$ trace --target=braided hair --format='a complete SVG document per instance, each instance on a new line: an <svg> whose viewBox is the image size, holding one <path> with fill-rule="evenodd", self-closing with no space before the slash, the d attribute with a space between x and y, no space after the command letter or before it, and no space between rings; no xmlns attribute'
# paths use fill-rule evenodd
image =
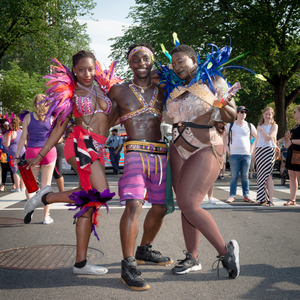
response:
<svg viewBox="0 0 300 300"><path fill-rule="evenodd" d="M72 73L74 77L75 81L77 81L77 76L74 74L73 69L78 63L79 63L80 59L87 57L88 58L92 58L92 59L95 65L96 63L96 59L93 53L92 52L84 51L86 50L81 50L72 56Z"/></svg>

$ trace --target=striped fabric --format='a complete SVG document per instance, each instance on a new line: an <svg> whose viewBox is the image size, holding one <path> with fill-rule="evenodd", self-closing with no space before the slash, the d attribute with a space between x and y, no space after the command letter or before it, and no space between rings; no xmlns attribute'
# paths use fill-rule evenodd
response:
<svg viewBox="0 0 300 300"><path fill-rule="evenodd" d="M81 184L81 186L86 192L92 188L89 176L91 173L91 166L93 162L97 159L99 159L101 164L104 165L104 159L103 154L101 150L101 146L98 150L98 145L104 145L107 139L107 138L100 135L89 132L85 129L79 126L76 126L72 135L70 136L73 138L75 155Z"/></svg>
<svg viewBox="0 0 300 300"><path fill-rule="evenodd" d="M265 201L269 201L269 194L267 189L266 188L266 181L268 177L272 174L275 162L275 148L267 147L257 147L255 153L255 159L257 171L257 199L260 203L264 203Z"/></svg>
<svg viewBox="0 0 300 300"><path fill-rule="evenodd" d="M124 172L119 181L119 193L121 205L125 205L127 200L137 199L138 200L144 200L144 196L145 188L147 188L148 198L148 203L159 204L165 204L166 175L167 155L161 155L145 153L132 152L128 152L125 156ZM150 173L148 173L148 167L150 167ZM158 172L154 172L156 168ZM142 162L141 156L144 160Z"/></svg>

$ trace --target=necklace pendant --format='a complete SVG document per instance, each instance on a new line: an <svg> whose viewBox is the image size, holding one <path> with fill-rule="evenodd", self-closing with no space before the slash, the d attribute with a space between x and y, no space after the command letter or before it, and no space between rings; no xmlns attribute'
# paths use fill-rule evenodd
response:
<svg viewBox="0 0 300 300"><path fill-rule="evenodd" d="M83 121L82 124L82 125L87 128L87 129L90 134L90 131L94 131L93 130L89 125L84 123Z"/></svg>
<svg viewBox="0 0 300 300"><path fill-rule="evenodd" d="M146 92L145 91L142 87L141 92L142 93Z"/></svg>

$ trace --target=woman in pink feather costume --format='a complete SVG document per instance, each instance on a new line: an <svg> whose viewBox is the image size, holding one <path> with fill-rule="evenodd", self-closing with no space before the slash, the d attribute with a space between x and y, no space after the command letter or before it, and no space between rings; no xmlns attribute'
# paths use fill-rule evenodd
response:
<svg viewBox="0 0 300 300"><path fill-rule="evenodd" d="M97 214L100 206L107 206L106 201L110 200L114 194L110 193L105 175L105 169L102 149L105 143L108 130L111 125L107 120L112 107L111 101L106 95L112 85L122 80L113 76L115 63L113 63L109 71L103 71L100 64L96 60L92 53L81 50L72 57L73 63L72 72L57 60L53 60L58 66L53 67L54 73L44 77L51 80L45 85L50 86L46 92L48 96L45 101L50 107L46 116L54 116L55 120L53 128L47 141L35 159L31 160L29 167L38 164L47 153L52 149L64 132L73 113L75 120L75 125L73 131L67 139L65 146L65 158L79 176L81 186L75 190L58 193L53 193L52 188L48 186L44 187L39 193L28 201L24 208L26 214L30 214L35 208L54 203L63 202L80 209L73 217L77 218L76 227L77 247L76 262L72 270L76 274L104 275L107 271L105 267L90 264L86 259L91 230L99 238L95 231L97 224ZM94 79L98 84L94 86Z"/></svg>

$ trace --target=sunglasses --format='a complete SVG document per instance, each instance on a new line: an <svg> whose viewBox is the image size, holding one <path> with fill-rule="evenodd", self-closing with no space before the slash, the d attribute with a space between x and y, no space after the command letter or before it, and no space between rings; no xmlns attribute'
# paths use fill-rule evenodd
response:
<svg viewBox="0 0 300 300"><path fill-rule="evenodd" d="M241 114L246 114L246 111L240 111Z"/></svg>

